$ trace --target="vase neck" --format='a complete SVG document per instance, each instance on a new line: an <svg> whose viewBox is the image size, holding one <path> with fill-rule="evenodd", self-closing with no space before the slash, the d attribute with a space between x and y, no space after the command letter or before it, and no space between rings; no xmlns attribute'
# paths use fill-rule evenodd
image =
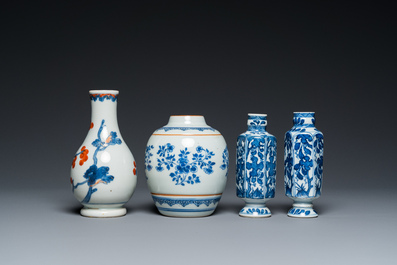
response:
<svg viewBox="0 0 397 265"><path fill-rule="evenodd" d="M91 108L92 110L91 115L91 119L92 125L101 124L104 119L107 126L111 127L114 130L118 128L117 117L117 105L118 91L114 90L90 90Z"/></svg>
<svg viewBox="0 0 397 265"><path fill-rule="evenodd" d="M165 126L180 127L201 127L208 126L205 121L204 117L200 115L171 115L168 124Z"/></svg>
<svg viewBox="0 0 397 265"><path fill-rule="evenodd" d="M267 123L267 115L265 114L248 114L248 118L247 123L249 132L250 131L266 131Z"/></svg>
<svg viewBox="0 0 397 265"><path fill-rule="evenodd" d="M315 113L313 112L294 112L293 122L294 126L298 126L313 127L315 126Z"/></svg>

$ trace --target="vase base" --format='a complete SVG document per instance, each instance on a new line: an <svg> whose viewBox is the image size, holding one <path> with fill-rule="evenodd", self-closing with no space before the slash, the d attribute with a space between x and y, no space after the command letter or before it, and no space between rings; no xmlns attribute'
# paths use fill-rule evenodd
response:
<svg viewBox="0 0 397 265"><path fill-rule="evenodd" d="M182 195L160 194L152 194L152 197L159 212L163 215L173 217L203 217L211 215L215 210L218 203L221 197L221 194L201 195Z"/></svg>
<svg viewBox="0 0 397 265"><path fill-rule="evenodd" d="M126 215L126 208L110 208L104 209L106 208L98 209L86 208L82 208L80 212L82 216L96 218L101 218L116 217L120 217Z"/></svg>
<svg viewBox="0 0 397 265"><path fill-rule="evenodd" d="M305 207L300 206L296 205L293 205L293 208L292 208L288 211L287 216L291 217L300 218L313 218L318 217L318 215L316 211L312 208L312 204L310 204Z"/></svg>
<svg viewBox="0 0 397 265"><path fill-rule="evenodd" d="M174 211L176 210L169 211L169 209L163 209L158 207L158 211L163 215L171 217L185 217L190 218L201 217L205 217L211 215L214 211L215 209L198 212L197 211L191 212L186 212Z"/></svg>
<svg viewBox="0 0 397 265"><path fill-rule="evenodd" d="M258 207L252 206L245 206L239 213L240 216L242 217L261 218L269 217L271 216L271 212L268 207L264 206L256 206Z"/></svg>

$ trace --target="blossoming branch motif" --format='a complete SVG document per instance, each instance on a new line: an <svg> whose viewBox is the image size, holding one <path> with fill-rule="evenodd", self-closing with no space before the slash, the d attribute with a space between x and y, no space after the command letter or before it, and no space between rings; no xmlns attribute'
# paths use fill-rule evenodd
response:
<svg viewBox="0 0 397 265"><path fill-rule="evenodd" d="M313 161L311 158L312 151L311 151L313 147L311 143L313 141L313 137L309 134L299 134L296 138L296 143L295 141L294 149L297 154L299 163L295 163L294 168L294 176L296 185L297 192L297 196L303 196L308 197L311 189L312 189L313 185L312 186L313 177L309 175L309 171L313 166Z"/></svg>
<svg viewBox="0 0 397 265"><path fill-rule="evenodd" d="M114 176L109 175L109 167L103 166L98 168L97 165L98 160L97 157L98 152L103 151L107 148L112 145L120 145L122 142L120 138L117 138L117 133L112 131L106 138L104 141L101 138L101 134L105 125L105 120L103 120L97 134L97 138L92 143L93 146L96 147L93 157L94 164L89 167L86 171L83 176L86 180L75 185L73 179L71 178L72 187L73 191L81 185L86 184L90 187L89 188L87 194L81 203L88 203L90 200L93 193L97 191L97 188L93 188L100 183L107 184L114 180ZM84 162L88 159L85 155L88 154L88 149L84 146L81 150L83 152L87 151L83 156Z"/></svg>
<svg viewBox="0 0 397 265"><path fill-rule="evenodd" d="M85 148L87 147L83 146L81 150L80 159L79 165L82 166L84 163L85 162L88 160L88 156L89 150Z"/></svg>
<svg viewBox="0 0 397 265"><path fill-rule="evenodd" d="M72 168L75 168L75 164L78 156L80 155L80 159L79 165L82 166L88 159L88 155L89 151L84 145L81 149L81 152L79 152L76 154L75 155L72 164ZM91 122L90 127L91 130L94 126L94 123Z"/></svg>
<svg viewBox="0 0 397 265"><path fill-rule="evenodd" d="M323 168L323 137L320 133L313 136L310 134L298 134L293 141L291 135L287 132L285 139L285 145L284 172L285 176L284 183L287 196L306 197L316 197L321 195L322 176ZM310 173L314 166L314 174ZM296 143L292 146L292 142Z"/></svg>
<svg viewBox="0 0 397 265"><path fill-rule="evenodd" d="M173 167L170 177L177 183L175 185L185 186L185 184L195 184L200 183L200 177L196 174L199 168L209 175L213 173L213 167L216 163L209 160L216 154L200 146L196 148L196 153L191 154L188 148L181 149L177 159L173 153L175 146L168 143L162 146L160 145L156 155L160 156L157 160L158 164L155 169L160 172L166 168L169 172ZM150 151L154 147L149 145L146 150L146 158L145 160L147 171L152 169L150 157L153 155Z"/></svg>
<svg viewBox="0 0 397 265"><path fill-rule="evenodd" d="M275 194L276 182L276 141L271 138L247 137L247 141L246 143L244 137L239 136L237 143L236 179L237 191L237 196L243 198L261 199L266 198L273 198Z"/></svg>
<svg viewBox="0 0 397 265"><path fill-rule="evenodd" d="M81 151L76 154L75 154L72 164L72 168L75 168L75 164L78 156L80 157L79 165L82 166L88 159L88 155L89 151L84 145L81 149Z"/></svg>

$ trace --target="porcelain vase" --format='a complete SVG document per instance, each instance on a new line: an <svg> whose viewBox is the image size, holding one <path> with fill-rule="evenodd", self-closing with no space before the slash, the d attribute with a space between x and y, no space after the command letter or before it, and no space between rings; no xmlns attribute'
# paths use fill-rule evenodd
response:
<svg viewBox="0 0 397 265"><path fill-rule="evenodd" d="M145 169L148 186L155 204L161 214L176 217L198 217L211 215L217 206L226 185L229 160L228 150L224 139L220 132L207 125L203 116L195 115L175 115L170 117L168 124L155 131L151 136L147 144L145 156Z"/></svg>
<svg viewBox="0 0 397 265"><path fill-rule="evenodd" d="M323 134L315 128L315 112L294 112L293 123L292 129L285 134L284 157L284 178L285 194L294 201L293 206L288 212L288 216L292 217L309 218L318 216L317 212L313 209L312 201L321 195L323 174Z"/></svg>
<svg viewBox="0 0 397 265"><path fill-rule="evenodd" d="M136 171L136 164L133 156L121 135L119 129L116 110L119 91L113 90L89 90L92 109L90 129L83 143L75 154L71 168L71 177L70 179L74 195L81 203L84 207L81 210L81 215L88 217L114 217L126 215L126 210L123 206L131 197L135 189L137 180Z"/></svg>
<svg viewBox="0 0 397 265"><path fill-rule="evenodd" d="M246 204L244 208L238 214L243 217L271 217L271 212L265 203L275 196L276 180L276 148L277 142L275 137L266 131L267 121L267 114L248 114L248 130L237 138L236 167L236 176L237 196L242 199Z"/></svg>

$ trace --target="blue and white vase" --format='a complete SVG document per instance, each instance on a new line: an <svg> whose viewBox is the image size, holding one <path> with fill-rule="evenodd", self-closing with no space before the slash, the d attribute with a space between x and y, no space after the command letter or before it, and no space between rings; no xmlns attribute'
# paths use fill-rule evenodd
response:
<svg viewBox="0 0 397 265"><path fill-rule="evenodd" d="M136 172L136 164L133 156L121 135L118 126L116 109L119 91L113 90L90 90L90 96L92 109L90 129L83 143L78 150L74 157L71 168L71 175L70 180L73 192L75 196L84 206L81 210L81 215L88 217L114 217L126 215L126 210L123 206L131 197L136 186L137 179Z"/></svg>
<svg viewBox="0 0 397 265"><path fill-rule="evenodd" d="M236 178L237 196L245 201L246 205L240 212L239 215L245 217L271 217L271 211L266 206L266 202L275 196L276 180L276 147L277 143L275 137L266 131L267 121L267 114L248 114L248 130L239 136L237 140Z"/></svg>
<svg viewBox="0 0 397 265"><path fill-rule="evenodd" d="M207 216L213 213L225 188L229 162L228 150L224 139L220 132L207 125L203 116L193 115L175 115L170 117L168 124L155 131L150 138L147 144L145 156L145 169L148 186L156 206L162 215L177 217L196 217Z"/></svg>
<svg viewBox="0 0 397 265"><path fill-rule="evenodd" d="M294 201L293 206L288 212L288 216L292 217L309 218L318 216L317 212L313 209L312 201L321 195L323 172L323 134L315 128L315 112L294 112L293 125L292 129L285 134L284 159L284 178L285 194Z"/></svg>

